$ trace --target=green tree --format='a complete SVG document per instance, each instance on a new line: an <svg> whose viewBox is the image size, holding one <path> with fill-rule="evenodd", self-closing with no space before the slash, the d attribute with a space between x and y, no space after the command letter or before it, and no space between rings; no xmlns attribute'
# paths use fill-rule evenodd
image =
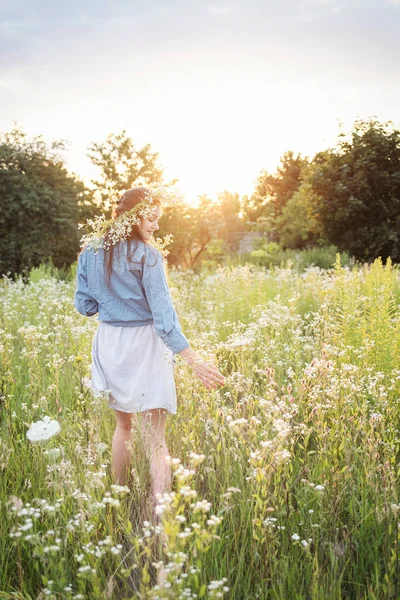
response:
<svg viewBox="0 0 400 600"><path fill-rule="evenodd" d="M307 209L307 200L310 193L310 186L304 181L299 188L288 200L281 213L276 219L274 224L275 228L279 235L279 243L283 248L296 249L303 249L312 245L321 240L319 228L316 222L312 218Z"/></svg>
<svg viewBox="0 0 400 600"><path fill-rule="evenodd" d="M366 121L357 120L354 124L350 139L341 132L337 147L317 154L307 177L312 191L307 197L308 207L313 219L317 222L328 241L336 245L340 251L347 251L359 259L372 260L379 256L386 259L389 255L395 261L400 261L400 132L392 127L391 123L382 124L373 118Z"/></svg>
<svg viewBox="0 0 400 600"><path fill-rule="evenodd" d="M66 170L61 154L66 145L60 140L48 146L40 135L30 140L22 130L16 126L11 132L0 134L0 274L10 273L14 276L23 273L25 278L31 268L49 260L58 268L69 266L75 260L79 247L80 233L77 225L93 213L94 208L91 194L80 180Z"/></svg>
<svg viewBox="0 0 400 600"><path fill-rule="evenodd" d="M125 130L118 134L110 134L104 142L92 143L89 148L88 155L92 162L99 170L99 178L92 181L100 200L103 213L105 214L106 218L110 218L113 205L122 192L136 185L163 183L163 170L158 163L159 157L157 152L152 152L149 144L137 149ZM174 179L170 184L176 183Z"/></svg>
<svg viewBox="0 0 400 600"><path fill-rule="evenodd" d="M242 210L246 221L255 223L261 219L268 220L270 228L271 237L279 242L279 231L275 230L275 221L281 214L288 201L301 185L303 171L308 164L308 159L302 157L299 153L296 157L292 151L288 151L281 157L279 166L275 175L269 174L266 170L262 170L257 180L254 192L250 197L244 197L242 203Z"/></svg>

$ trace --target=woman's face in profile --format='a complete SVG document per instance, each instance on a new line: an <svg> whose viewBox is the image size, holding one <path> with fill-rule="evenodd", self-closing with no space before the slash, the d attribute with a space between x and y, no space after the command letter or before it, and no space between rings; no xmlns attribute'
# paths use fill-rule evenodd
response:
<svg viewBox="0 0 400 600"><path fill-rule="evenodd" d="M153 234L153 231L159 229L158 221L162 214L162 210L160 206L156 206L150 215L146 218L141 218L141 222L138 228L141 234L146 241L150 240Z"/></svg>

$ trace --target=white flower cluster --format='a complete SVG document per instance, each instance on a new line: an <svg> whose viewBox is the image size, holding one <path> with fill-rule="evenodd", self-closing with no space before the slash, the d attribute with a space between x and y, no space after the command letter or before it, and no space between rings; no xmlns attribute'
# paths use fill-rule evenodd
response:
<svg viewBox="0 0 400 600"><path fill-rule="evenodd" d="M42 420L32 423L30 428L27 432L27 438L32 442L40 442L45 441L49 439L55 435L61 430L60 425L57 420L52 420L49 416L45 416Z"/></svg>
<svg viewBox="0 0 400 600"><path fill-rule="evenodd" d="M91 230L91 232L83 236L80 241L81 247L89 247L93 249L95 253L101 248L107 249L118 242L127 239L132 230L133 225L140 225L140 217L147 218L152 214L158 202L161 202L163 206L168 206L177 204L183 200L182 194L174 188L167 188L160 185L156 187L149 188L149 192L145 195L145 199L126 212L113 219L106 220L104 215L97 216L93 219L87 219L86 224Z"/></svg>

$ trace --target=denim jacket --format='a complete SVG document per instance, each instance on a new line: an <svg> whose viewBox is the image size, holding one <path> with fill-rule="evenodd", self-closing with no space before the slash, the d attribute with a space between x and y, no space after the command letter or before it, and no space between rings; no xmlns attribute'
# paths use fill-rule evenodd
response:
<svg viewBox="0 0 400 600"><path fill-rule="evenodd" d="M78 257L74 305L80 314L90 317L98 313L98 320L114 326L138 326L154 323L157 333L164 343L175 354L186 348L190 345L182 330L179 320L173 305L165 273L163 256L155 247L139 240L133 243L137 248L132 247L132 242L124 240L117 243L114 247L112 270L110 281L111 289L106 286L104 264L107 251L100 247L96 253L90 248L86 248Z"/></svg>

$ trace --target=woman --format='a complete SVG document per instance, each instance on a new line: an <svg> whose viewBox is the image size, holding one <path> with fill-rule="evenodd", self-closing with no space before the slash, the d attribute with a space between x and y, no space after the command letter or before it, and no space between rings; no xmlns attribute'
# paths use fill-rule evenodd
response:
<svg viewBox="0 0 400 600"><path fill-rule="evenodd" d="M135 187L125 192L114 209L108 231L102 222L103 237L95 237L97 244L86 244L78 258L77 283L74 305L81 314L89 317L98 313L99 325L93 340L91 385L94 391L108 393L108 405L115 411L116 427L112 443L112 470L116 483L125 484L131 456L126 444L130 439L133 419L138 418L150 463L153 517L157 494L171 489L171 472L165 458L169 453L165 440L166 414L176 414L176 392L174 378L174 355L178 354L184 358L208 390L224 384L225 379L215 366L204 361L191 347L182 330L172 302L165 273L162 254L150 242L162 213L162 200L146 187ZM98 244L100 238L104 246Z"/></svg>

